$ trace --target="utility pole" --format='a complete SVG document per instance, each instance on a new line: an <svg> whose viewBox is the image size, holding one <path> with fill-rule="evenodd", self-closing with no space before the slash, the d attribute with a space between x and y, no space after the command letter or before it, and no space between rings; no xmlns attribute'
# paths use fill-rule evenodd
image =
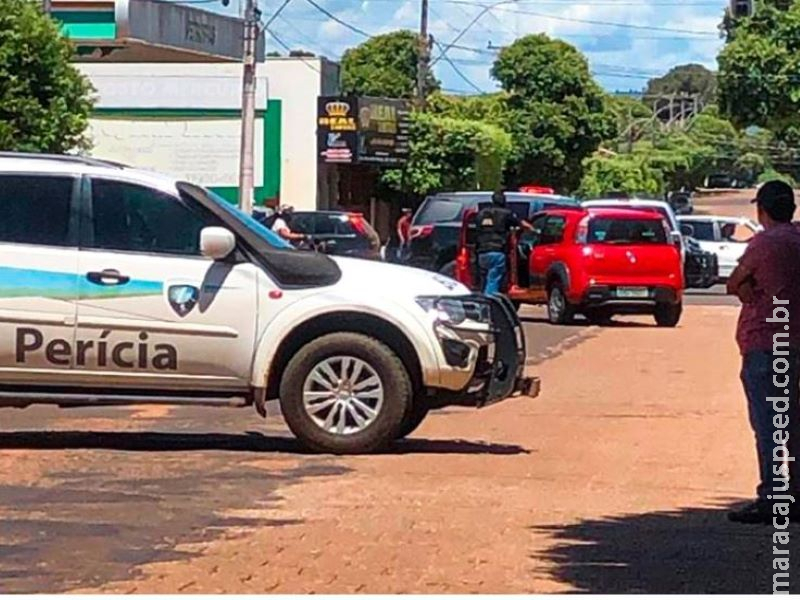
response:
<svg viewBox="0 0 800 600"><path fill-rule="evenodd" d="M424 110L426 103L426 90L427 76L430 58L429 53L428 16L428 0L421 0L421 8L417 73L417 103L419 108Z"/></svg>
<svg viewBox="0 0 800 600"><path fill-rule="evenodd" d="M42 11L49 16L52 11L52 0L42 0Z"/></svg>
<svg viewBox="0 0 800 600"><path fill-rule="evenodd" d="M239 208L248 215L252 213L254 188L254 141L256 85L256 51L259 27L258 23L260 14L256 5L256 0L245 0L243 52L243 69L241 115L241 136L239 186Z"/></svg>

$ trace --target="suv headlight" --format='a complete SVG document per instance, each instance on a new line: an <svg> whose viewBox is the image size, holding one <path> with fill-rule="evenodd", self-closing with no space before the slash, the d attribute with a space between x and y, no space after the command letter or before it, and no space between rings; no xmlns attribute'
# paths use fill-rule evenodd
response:
<svg viewBox="0 0 800 600"><path fill-rule="evenodd" d="M485 326L490 324L491 320L490 308L488 304L466 298L450 297L439 297L425 296L416 298L417 304L424 310L433 316L437 322L455 327L479 324Z"/></svg>

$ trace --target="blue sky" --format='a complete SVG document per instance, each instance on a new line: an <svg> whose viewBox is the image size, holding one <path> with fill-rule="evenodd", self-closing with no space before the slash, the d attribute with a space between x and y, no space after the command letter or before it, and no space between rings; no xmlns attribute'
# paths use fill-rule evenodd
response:
<svg viewBox="0 0 800 600"><path fill-rule="evenodd" d="M488 72L497 47L510 43L517 37L530 33L543 32L570 42L586 54L597 80L609 91L643 88L649 78L662 74L674 65L693 62L716 68L715 58L722 44L717 27L728 0L494 0L430 0L430 32L439 43L446 46L477 16L484 13L447 53L455 68L442 59L433 68L447 90L472 93L497 89ZM289 47L306 49L336 60L346 48L364 41L364 37L331 19L305 0L291 0L270 27ZM321 7L358 29L373 35L400 28L418 29L420 0L314 0ZM258 0L266 19L282 4L284 0ZM267 38L268 48L282 50L273 39ZM232 0L229 12L237 12L239 0ZM440 48L434 47L433 56L440 54ZM212 9L212 2L199 6Z"/></svg>

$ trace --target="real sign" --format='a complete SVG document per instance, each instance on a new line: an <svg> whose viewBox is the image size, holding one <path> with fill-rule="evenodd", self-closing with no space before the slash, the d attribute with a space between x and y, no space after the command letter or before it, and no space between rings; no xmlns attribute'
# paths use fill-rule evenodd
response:
<svg viewBox="0 0 800 600"><path fill-rule="evenodd" d="M410 105L407 101L395 99L361 97L319 97L318 102L318 159L325 163L373 164L397 167L407 161L409 152L409 129Z"/></svg>

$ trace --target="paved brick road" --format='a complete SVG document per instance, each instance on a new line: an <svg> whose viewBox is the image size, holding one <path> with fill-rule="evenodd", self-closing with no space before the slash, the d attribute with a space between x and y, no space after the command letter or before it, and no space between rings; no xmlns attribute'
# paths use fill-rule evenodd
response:
<svg viewBox="0 0 800 600"><path fill-rule="evenodd" d="M582 332L588 336L540 365L546 388L538 401L512 401L480 412L456 410L432 417L414 439L381 456L341 458L303 455L278 431L242 436L242 411L210 411L204 427L183 410L166 418L157 410L139 411L123 422L106 413L58 423L67 433L0 433L0 471L10 474L0 487L0 588L6 591L63 590L166 592L539 592L584 590L598 592L767 591L770 530L736 527L724 521L724 508L750 494L755 466L737 375L737 357L730 337L736 313L734 307L690 307L678 330L657 330L646 320ZM37 423L37 411L21 411L30 426ZM128 432L102 433L121 426Z"/></svg>
<svg viewBox="0 0 800 600"><path fill-rule="evenodd" d="M430 418L415 437L381 456L342 458L302 454L276 419L264 425L251 412L202 409L56 410L42 407L0 414L0 591L281 592L515 592L582 591L605 592L768 592L770 549L769 529L731 526L723 520L725 507L750 495L756 467L737 375L738 361L731 337L737 310L720 297L694 296L677 330L656 330L648 319L628 320L609 328L554 328L544 323L541 309L525 311L530 356L538 360L545 387L541 399L512 401L483 411L450 410ZM716 201L725 210L740 210L739 204Z"/></svg>

